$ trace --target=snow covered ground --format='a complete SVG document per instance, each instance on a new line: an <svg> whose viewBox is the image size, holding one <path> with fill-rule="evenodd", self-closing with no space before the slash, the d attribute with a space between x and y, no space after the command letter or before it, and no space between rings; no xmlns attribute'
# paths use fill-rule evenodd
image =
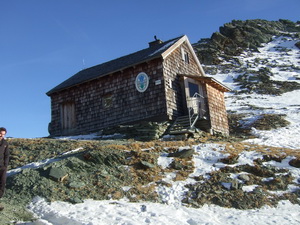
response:
<svg viewBox="0 0 300 225"><path fill-rule="evenodd" d="M285 147L295 149L300 149L300 90L290 91L279 96L261 95L253 93L254 94L243 94L235 95L232 93L226 93L226 104L227 110L236 111L243 113L249 114L249 120L253 119L260 114L285 114L287 115L286 119L291 123L288 127L270 131L261 131L253 129L253 133L258 137L255 139L248 140L248 142L267 145L277 147ZM251 70L258 70L263 66L269 65L274 76L270 79L281 81L292 81L300 83L300 50L295 46L296 40L290 37L278 37L271 42L260 48L258 52L251 53L250 58L247 53L238 57L239 61L242 62L244 67L251 68ZM214 77L229 87L233 90L238 90L239 86L232 79L238 77L239 73L232 72L227 74L219 74ZM283 67L299 68L282 70ZM252 109L248 106L254 106L258 109Z"/></svg>
<svg viewBox="0 0 300 225"><path fill-rule="evenodd" d="M94 225L98 224L121 225L137 225L146 224L163 225L167 224L174 225L214 225L235 224L239 225L244 224L251 225L268 224L291 225L300 223L299 205L294 205L287 201L283 201L275 208L266 207L256 210L237 210L210 205L206 205L199 209L188 208L184 207L177 207L173 205L165 205L153 203L129 203L125 201L100 201L86 200L84 203L73 205L63 202L56 202L49 204L42 199L36 198L33 202L31 208L41 219L34 223L20 223L23 224L48 224L75 225L79 224Z"/></svg>
<svg viewBox="0 0 300 225"><path fill-rule="evenodd" d="M195 181L191 179L173 182L171 178L173 174L169 174L164 178L167 182L172 183L172 187L157 188L157 191L166 204L162 204L145 202L133 203L128 202L126 199L118 200L96 201L89 199L79 204L72 204L64 202L54 202L50 203L41 198L36 197L29 206L29 210L33 212L39 220L32 222L19 222L18 225L76 225L82 224L89 225L114 224L131 225L150 224L161 225L165 224L184 225L192 225L209 224L213 225L222 224L281 224L300 224L300 206L291 204L289 201L281 201L276 208L268 207L267 206L260 209L244 210L225 208L213 205L205 205L199 209L186 207L181 204L182 194L185 190L184 185ZM194 157L195 168L194 173L189 176L196 176L203 175L214 170L217 170L225 165L217 160L226 156L220 151L225 147L215 144L201 144L194 147L196 153ZM256 152L245 152L240 155L239 160L236 165L247 164L252 164L254 159L262 158L262 155ZM295 177L300 177L300 170L296 168L289 166L288 159L276 164L276 166L289 169ZM167 167L171 162L170 158L163 155L158 159L158 164L163 167ZM250 191L254 188L250 186L244 186L243 191Z"/></svg>
<svg viewBox="0 0 300 225"><path fill-rule="evenodd" d="M29 210L33 212L39 220L32 222L19 222L18 225L75 225L79 224L92 225L104 225L108 224L129 225L151 224L190 225L245 224L249 225L268 224L300 224L300 206L292 204L288 201L281 201L276 208L266 207L260 209L246 210L229 209L213 205L205 205L199 209L186 207L181 204L182 193L186 190L184 185L193 181L193 179L188 179L184 181L172 181L173 174L167 174L164 179L168 182L172 182L172 187L157 188L157 191L166 204L162 204L145 202L131 203L124 199L118 201L114 200L101 201L87 200L79 204L72 204L64 202L46 202L43 198L36 197L29 206ZM252 130L257 138L246 141L253 143L280 147L286 147L294 149L300 149L300 91L298 90L278 96L272 96L252 94L248 95L244 94L238 96L228 93L227 98L227 109L258 115L263 112L250 109L244 106L253 105L262 108L264 113L286 114L291 124L287 127L269 131ZM295 40L279 38L260 49L260 53L255 53L252 58L240 57L245 63L258 57L267 59L282 64L290 64L300 67L300 51L294 47ZM214 144L202 144L194 147L196 153L193 159L196 168L192 176L208 173L225 166L217 160L225 156L221 152L223 146ZM274 67L272 71L276 76L272 79L285 80L295 80L295 76L299 76L299 72L280 71ZM238 164L252 164L254 159L262 157L258 152L243 152L239 158ZM217 79L234 89L238 88L231 80L238 74L218 74ZM295 177L300 177L300 169L289 166L286 160L275 165L290 170ZM160 166L165 167L171 163L171 159L162 155L157 162ZM278 45L290 49L287 56L283 57L276 51ZM243 191L251 191L253 187L244 187Z"/></svg>

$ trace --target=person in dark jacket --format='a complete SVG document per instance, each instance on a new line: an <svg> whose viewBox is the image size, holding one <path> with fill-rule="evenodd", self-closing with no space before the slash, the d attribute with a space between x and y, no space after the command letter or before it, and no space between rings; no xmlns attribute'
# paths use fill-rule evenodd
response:
<svg viewBox="0 0 300 225"><path fill-rule="evenodd" d="M3 195L5 190L6 179L6 175L9 159L9 150L7 141L4 138L7 132L7 131L4 127L0 127L0 199ZM0 211L4 209L4 208L1 204L0 207Z"/></svg>

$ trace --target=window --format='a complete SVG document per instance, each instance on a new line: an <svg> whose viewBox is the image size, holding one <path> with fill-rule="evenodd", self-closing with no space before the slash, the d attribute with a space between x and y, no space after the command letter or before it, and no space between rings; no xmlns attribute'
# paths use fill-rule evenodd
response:
<svg viewBox="0 0 300 225"><path fill-rule="evenodd" d="M113 99L113 95L111 94L107 94L109 95L105 95L103 98L102 105L104 109L106 109L112 107Z"/></svg>
<svg viewBox="0 0 300 225"><path fill-rule="evenodd" d="M181 51L182 59L185 63L189 64L189 53L188 52L183 49L185 48L181 48Z"/></svg>
<svg viewBox="0 0 300 225"><path fill-rule="evenodd" d="M189 55L186 51L185 53L184 58L185 63L189 64Z"/></svg>
<svg viewBox="0 0 300 225"><path fill-rule="evenodd" d="M198 85L194 83L188 82L189 92L190 97L193 97L195 93L199 93L199 86Z"/></svg>

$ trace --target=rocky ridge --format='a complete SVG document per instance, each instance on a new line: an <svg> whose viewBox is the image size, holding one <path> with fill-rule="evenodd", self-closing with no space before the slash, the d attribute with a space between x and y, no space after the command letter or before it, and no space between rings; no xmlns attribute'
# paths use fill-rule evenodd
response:
<svg viewBox="0 0 300 225"><path fill-rule="evenodd" d="M288 20L270 21L256 19L258 20L248 20L244 21L236 20L225 24L219 28L219 32L215 32L209 39L202 39L193 45L198 57L203 65L205 72L210 75L235 73L240 75L234 78L234 82L240 86L240 90L236 91L237 94L246 93L253 93L275 95L279 95L291 91L300 89L300 83L292 80L288 81L274 80L275 74L273 70L276 69L280 71L299 72L300 67L285 58L289 58L291 49L289 49L284 46L275 46L274 49L278 54L277 59L270 59L259 56L259 48L270 42L276 38L280 38L283 42L287 40L295 42L295 46L299 49L300 43L300 20L296 23ZM251 61L243 60L246 58L256 58ZM299 76L295 75L294 80L300 80ZM279 59L286 62L282 63L277 62Z"/></svg>
<svg viewBox="0 0 300 225"><path fill-rule="evenodd" d="M219 65L223 62L232 60L232 56L238 56L248 49L252 51L258 51L258 48L272 40L274 36L282 36L299 38L300 26L300 21L296 22L296 23L289 20L280 19L279 21L270 21L259 19L254 20L235 20L225 24L219 28L219 31L212 34L211 38L205 38L198 41L197 43L193 44L200 62L206 65ZM236 64L232 64L232 66L238 66L239 62L236 60ZM299 40L296 45L296 47L300 45Z"/></svg>

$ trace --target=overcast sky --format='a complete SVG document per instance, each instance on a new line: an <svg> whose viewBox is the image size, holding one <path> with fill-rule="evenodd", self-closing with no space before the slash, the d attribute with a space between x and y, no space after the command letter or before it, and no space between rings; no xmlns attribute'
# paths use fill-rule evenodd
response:
<svg viewBox="0 0 300 225"><path fill-rule="evenodd" d="M0 126L5 126L8 130L8 136L12 137L27 138L43 137L48 136L48 124L51 119L50 99L45 93L55 86L84 68L90 67L148 47L148 42L153 41L155 34L159 39L166 40L186 34L192 44L203 38L208 38L224 24L233 20L260 19L273 20L288 19L294 22L299 20L300 0L158 0L112 0L108 1L90 0L0 0L0 57L1 95Z"/></svg>

